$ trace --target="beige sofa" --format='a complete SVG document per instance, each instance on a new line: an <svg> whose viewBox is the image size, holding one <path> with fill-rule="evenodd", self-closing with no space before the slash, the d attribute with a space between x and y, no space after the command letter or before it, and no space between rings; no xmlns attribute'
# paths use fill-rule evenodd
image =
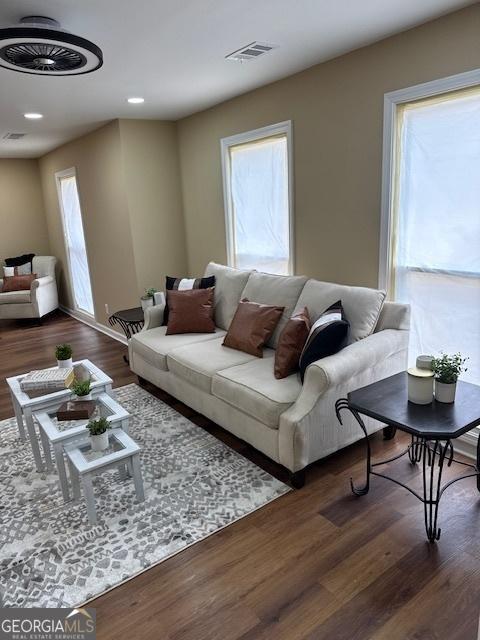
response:
<svg viewBox="0 0 480 640"><path fill-rule="evenodd" d="M37 274L37 278L33 281L30 290L7 292L2 292L3 284L3 279L0 279L0 319L19 319L30 318L39 320L45 315L58 308L58 302L57 285L55 275L56 258L52 256L35 256L32 261L32 272Z"/></svg>
<svg viewBox="0 0 480 640"><path fill-rule="evenodd" d="M205 275L216 275L215 302L216 333L212 334L165 335L166 327L162 326L164 306L150 307L146 312L144 329L129 341L130 368L142 379L150 381L247 442L291 471L293 485L302 486L305 466L344 447L360 438L362 434L355 422L346 414L343 426L339 425L335 415L335 401L349 391L396 373L406 368L409 325L409 306L384 301L384 291L321 282L300 276L276 276L255 272L240 271L210 262ZM274 377L273 368L275 349L281 330L295 309L307 306L313 321L329 306L340 299L351 327L347 346L338 353L315 362L308 367L303 386L297 373L279 381ZM263 359L222 346L222 342L240 300L245 297L255 302L285 306L285 312L272 338L265 349ZM367 429L372 432L385 426L373 420L366 419Z"/></svg>

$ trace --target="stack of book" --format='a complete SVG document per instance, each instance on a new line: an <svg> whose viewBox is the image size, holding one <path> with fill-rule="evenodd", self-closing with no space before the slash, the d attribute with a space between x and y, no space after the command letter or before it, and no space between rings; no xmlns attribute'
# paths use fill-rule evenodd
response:
<svg viewBox="0 0 480 640"><path fill-rule="evenodd" d="M73 368L55 368L53 369L45 369L32 371L25 375L20 382L20 386L23 391L37 391L42 390L48 392L68 388L72 383L74 379L74 372Z"/></svg>

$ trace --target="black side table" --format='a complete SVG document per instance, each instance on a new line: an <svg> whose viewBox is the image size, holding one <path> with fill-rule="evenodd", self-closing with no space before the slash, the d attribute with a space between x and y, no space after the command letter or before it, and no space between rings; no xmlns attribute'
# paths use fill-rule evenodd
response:
<svg viewBox="0 0 480 640"><path fill-rule="evenodd" d="M423 503L426 534L429 541L434 542L440 538L441 530L437 525L439 501L446 489L457 481L470 477L476 477L478 490L480 491L480 439L477 446L477 457L476 464L471 464L455 459L452 441L480 424L480 386L459 381L457 385L456 400L452 405L434 401L428 405L419 405L408 402L407 381L407 373L403 372L349 393L347 398L339 399L336 403L336 415L341 425L341 410L349 410L357 421L364 434L367 450L366 483L361 487L356 487L351 479L351 488L354 494L360 496L369 493L370 475L375 475L392 481L406 489ZM370 445L365 425L360 414L376 419L387 424L392 438L397 428L411 435L411 442L406 450L391 458L380 462L372 463ZM407 454L412 464L422 463L423 489L422 495L396 479L372 469L402 457ZM470 472L447 482L442 487L441 480L445 461L449 467L453 462L471 468Z"/></svg>
<svg viewBox="0 0 480 640"><path fill-rule="evenodd" d="M109 317L109 322L111 326L119 324L124 332L128 341L132 336L132 335L140 331L144 325L144 313L141 307L138 307L129 309L117 311ZM126 364L130 364L128 358L124 354L123 358Z"/></svg>

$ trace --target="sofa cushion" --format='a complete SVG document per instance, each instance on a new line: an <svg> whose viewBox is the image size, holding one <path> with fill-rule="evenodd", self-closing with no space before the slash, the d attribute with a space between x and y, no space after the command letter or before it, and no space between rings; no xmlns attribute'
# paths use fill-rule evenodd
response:
<svg viewBox="0 0 480 640"><path fill-rule="evenodd" d="M282 379L276 379L274 375L274 351L266 348L263 359L256 359L250 362L218 372L213 378L211 394L253 417L267 426L274 429L278 429L280 416L295 402L302 388L298 374L294 374Z"/></svg>
<svg viewBox="0 0 480 640"><path fill-rule="evenodd" d="M30 290L19 290L21 291L0 292L0 304L16 304L31 303L31 294Z"/></svg>
<svg viewBox="0 0 480 640"><path fill-rule="evenodd" d="M184 334L166 335L167 326L161 326L147 331L143 331L136 334L131 338L131 344L133 351L139 355L150 364L168 372L167 357L168 353L174 349L225 336L225 331L217 328L215 333L203 334Z"/></svg>
<svg viewBox="0 0 480 640"><path fill-rule="evenodd" d="M253 356L222 345L223 339L219 339L178 348L169 353L167 358L168 370L195 386L211 394L211 385L212 379L216 372L257 359Z"/></svg>
<svg viewBox="0 0 480 640"><path fill-rule="evenodd" d="M292 315L301 292L308 278L302 276L284 276L274 275L258 272L253 272L247 282L241 297L260 304L280 306L284 307L284 312L271 338L266 345L275 348L278 342L278 339L284 327Z"/></svg>
<svg viewBox="0 0 480 640"><path fill-rule="evenodd" d="M229 327L241 298L242 292L252 272L239 270L212 262L207 265L205 272L205 276L215 276L214 313L215 325L227 331Z"/></svg>
<svg viewBox="0 0 480 640"><path fill-rule="evenodd" d="M374 331L385 299L385 291L361 287L350 286L324 282L312 279L305 284L297 304L298 310L306 306L310 314L312 325L332 304L340 300L345 313L345 317L350 324L350 332L347 340L349 344L366 337Z"/></svg>

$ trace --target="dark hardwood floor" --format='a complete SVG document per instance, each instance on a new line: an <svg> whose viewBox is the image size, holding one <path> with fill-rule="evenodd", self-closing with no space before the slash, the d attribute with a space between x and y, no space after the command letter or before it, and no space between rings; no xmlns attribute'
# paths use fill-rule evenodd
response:
<svg viewBox="0 0 480 640"><path fill-rule="evenodd" d="M349 476L362 477L364 450L360 443L308 468L306 486L283 497L92 602L97 610L98 640L304 640L457 640L476 640L480 607L480 499L473 478L453 486L444 495L440 509L441 539L435 546L426 542L421 504L403 489L374 477L370 494L359 499L350 495ZM0 323L0 420L13 415L4 378L30 369L53 364L53 347L60 342L71 342L76 358L89 357L110 375L118 387L136 381L121 357L127 351L121 344L60 313L36 327L28 323ZM216 425L150 385L148 390L281 479L287 479L285 471ZM373 453L385 458L404 447L407 441L402 433L388 443L378 434L372 438ZM404 480L418 482L420 473L403 459L390 467Z"/></svg>

